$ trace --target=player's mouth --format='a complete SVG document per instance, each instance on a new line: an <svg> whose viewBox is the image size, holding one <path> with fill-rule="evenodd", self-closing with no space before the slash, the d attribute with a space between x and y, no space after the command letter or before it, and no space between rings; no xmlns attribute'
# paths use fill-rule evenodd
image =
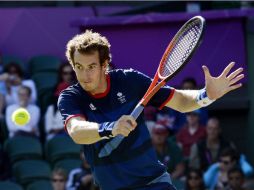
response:
<svg viewBox="0 0 254 190"><path fill-rule="evenodd" d="M84 88L89 89L94 85L92 85L93 83L89 81L90 82L82 82Z"/></svg>
<svg viewBox="0 0 254 190"><path fill-rule="evenodd" d="M84 81L86 82L81 82L83 83L87 85L87 84L91 84L93 82L91 81Z"/></svg>

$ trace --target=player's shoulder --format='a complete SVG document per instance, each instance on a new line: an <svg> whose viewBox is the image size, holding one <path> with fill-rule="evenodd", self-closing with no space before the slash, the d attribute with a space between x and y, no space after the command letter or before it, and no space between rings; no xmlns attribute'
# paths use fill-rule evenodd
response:
<svg viewBox="0 0 254 190"><path fill-rule="evenodd" d="M135 70L131 68L129 69L117 69L109 71L109 75L114 78L120 79L124 79L126 78L128 79L132 79L130 78L136 79L140 77L147 77L146 75L139 71Z"/></svg>
<svg viewBox="0 0 254 190"><path fill-rule="evenodd" d="M69 101L74 101L76 102L82 100L80 99L85 100L86 98L85 93L84 93L82 88L79 83L75 83L77 84L74 84L68 87L61 92L58 99L58 105L60 102Z"/></svg>
<svg viewBox="0 0 254 190"><path fill-rule="evenodd" d="M71 85L65 89L60 93L60 96L67 96L65 95L70 96L76 96L81 94L82 90L81 85L80 87L79 83L78 83Z"/></svg>

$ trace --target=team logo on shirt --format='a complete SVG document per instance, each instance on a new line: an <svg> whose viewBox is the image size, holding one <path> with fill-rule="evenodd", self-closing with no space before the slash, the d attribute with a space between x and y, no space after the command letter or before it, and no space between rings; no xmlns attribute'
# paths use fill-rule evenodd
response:
<svg viewBox="0 0 254 190"><path fill-rule="evenodd" d="M118 99L120 102L121 103L125 103L126 101L125 94L124 96L122 92L118 92L117 95Z"/></svg>
<svg viewBox="0 0 254 190"><path fill-rule="evenodd" d="M89 106L91 110L96 110L97 108L91 103L90 102Z"/></svg>

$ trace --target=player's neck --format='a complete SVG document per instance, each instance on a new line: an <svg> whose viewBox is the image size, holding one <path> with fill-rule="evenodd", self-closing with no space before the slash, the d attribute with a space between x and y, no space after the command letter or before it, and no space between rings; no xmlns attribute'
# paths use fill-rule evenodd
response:
<svg viewBox="0 0 254 190"><path fill-rule="evenodd" d="M102 96L106 95L109 90L110 86L110 80L108 75L106 75L102 77L100 84L96 90L88 92L93 96L96 97L100 98L98 97L104 97Z"/></svg>

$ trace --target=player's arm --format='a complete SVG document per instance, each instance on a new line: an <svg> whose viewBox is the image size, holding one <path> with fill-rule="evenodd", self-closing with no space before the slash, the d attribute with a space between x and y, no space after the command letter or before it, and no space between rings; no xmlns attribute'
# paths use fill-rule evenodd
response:
<svg viewBox="0 0 254 190"><path fill-rule="evenodd" d="M137 125L137 124L133 117L124 115L116 121L114 122L110 122L98 123L86 121L86 119L85 118L81 116L73 117L68 120L67 119L66 127L69 135L70 135L74 142L78 144L92 144L106 138L110 138L115 136L118 135L128 136L131 131L134 130Z"/></svg>
<svg viewBox="0 0 254 190"><path fill-rule="evenodd" d="M200 108L201 106L195 101L197 96L198 96L198 90L178 90L176 89L172 98L166 105L166 106L183 113L184 112L189 112Z"/></svg>
<svg viewBox="0 0 254 190"><path fill-rule="evenodd" d="M166 105L166 106L174 109L181 112L189 112L199 108L202 107L206 106L210 104L217 99L221 97L227 93L238 88L242 86L242 84L237 82L243 78L244 78L244 74L240 74L243 70L243 68L239 68L233 72L230 73L230 71L234 65L236 63L232 62L224 69L220 76L216 77L211 76L209 71L207 67L205 66L202 67L204 71L205 77L205 88L200 90L175 90L174 94L171 100Z"/></svg>
<svg viewBox="0 0 254 190"><path fill-rule="evenodd" d="M74 141L75 142L79 144L91 144L101 140L101 138L98 132L99 126L99 124L98 123L90 122L86 121L84 117L78 116L76 117L74 117L68 120L66 124L66 128L68 132L68 133Z"/></svg>

